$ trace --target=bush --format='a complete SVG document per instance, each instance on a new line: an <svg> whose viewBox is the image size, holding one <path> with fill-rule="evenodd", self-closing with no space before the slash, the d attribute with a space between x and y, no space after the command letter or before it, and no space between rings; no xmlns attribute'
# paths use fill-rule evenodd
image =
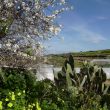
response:
<svg viewBox="0 0 110 110"><path fill-rule="evenodd" d="M103 100L105 100L104 98L102 101L102 96L104 95L96 94L95 92L91 91L80 91L78 87L76 86L70 85L72 86L68 87L70 81L67 82L67 80L69 78L60 77L61 83L57 85L53 82L47 79L46 79L42 81L36 81L36 79L35 74L34 74L30 71L28 71L24 69L4 68L2 68L0 72L1 85L0 86L0 109L3 110L29 110L54 110L86 110L84 109L91 110L107 110L107 106ZM68 82L68 86L67 84Z"/></svg>
<svg viewBox="0 0 110 110"><path fill-rule="evenodd" d="M35 90L36 78L34 74L30 71L24 69L16 68L3 68L5 67L1 68L0 75L1 82L0 83L0 97L1 99L6 97L7 93L10 91L16 92L17 91L21 91L25 90L26 91L25 98L27 105L30 103L35 102L36 100L36 98L34 94L35 94Z"/></svg>

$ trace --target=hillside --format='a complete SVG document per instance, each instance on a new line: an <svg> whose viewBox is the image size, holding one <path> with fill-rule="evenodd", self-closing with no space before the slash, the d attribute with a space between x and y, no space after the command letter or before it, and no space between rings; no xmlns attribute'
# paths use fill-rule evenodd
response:
<svg viewBox="0 0 110 110"><path fill-rule="evenodd" d="M46 56L48 60L47 61L48 64L51 64L55 66L62 66L66 58L71 54L72 54L75 60L75 65L76 67L80 67L81 66L83 61L86 60L91 61L89 60L96 59L105 59L110 58L110 49L105 49L107 50L101 50L93 51L79 52L68 53L60 54L51 54Z"/></svg>

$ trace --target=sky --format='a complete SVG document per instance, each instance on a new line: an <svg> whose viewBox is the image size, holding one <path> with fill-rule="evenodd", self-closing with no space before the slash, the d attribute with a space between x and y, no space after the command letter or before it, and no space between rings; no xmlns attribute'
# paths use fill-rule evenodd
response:
<svg viewBox="0 0 110 110"><path fill-rule="evenodd" d="M69 52L88 51L95 50L110 49L110 0L70 0L70 2L69 3L74 6L74 9L70 11L68 11L62 14L61 17L58 18L57 21L59 23L63 26L62 31L57 35L59 36L54 37L50 40L49 41L45 41L44 44L46 47L46 53L49 54L67 53Z"/></svg>

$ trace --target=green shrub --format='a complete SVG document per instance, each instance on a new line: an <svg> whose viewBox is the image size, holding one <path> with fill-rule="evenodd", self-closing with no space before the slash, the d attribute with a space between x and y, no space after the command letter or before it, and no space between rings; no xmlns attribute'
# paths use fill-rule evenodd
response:
<svg viewBox="0 0 110 110"><path fill-rule="evenodd" d="M59 81L58 84L55 84L54 82L47 79L46 79L42 81L37 81L36 78L35 73L34 75L32 71L24 70L26 69L8 68L2 68L0 72L0 80L1 78L0 85L0 109L3 110L29 110L27 109L32 110L86 110L84 109L91 110L107 110L109 104L104 100L108 97L106 96L97 92L96 94L92 89L92 91L85 86L85 80L76 74L71 74L72 70L71 71L71 66L67 65L66 76L61 72L59 73L57 81ZM83 72L86 74L88 69L87 67L85 67ZM73 82L73 80L76 81L76 86ZM78 78L82 81L80 81L76 78ZM89 68L89 71L93 69L91 69ZM84 84L81 83L84 82ZM81 88L81 89L78 88L82 87ZM68 72L68 76L67 74Z"/></svg>
<svg viewBox="0 0 110 110"><path fill-rule="evenodd" d="M25 90L26 92L25 99L27 103L31 103L36 101L36 97L35 92L36 94L35 90L36 91L35 89L36 79L35 75L30 71L24 69L16 68L5 68L3 67L0 72L0 77L2 80L1 79L0 92L0 96L1 98L6 96L6 93L10 91L20 91L18 90L22 91Z"/></svg>
<svg viewBox="0 0 110 110"><path fill-rule="evenodd" d="M0 88L8 89L13 91L14 90L18 89L23 90L25 90L26 86L26 83L24 73L25 73L24 70L18 69L6 68L2 68L1 70L2 74L3 75L1 76L5 78L2 78L2 83L0 86Z"/></svg>

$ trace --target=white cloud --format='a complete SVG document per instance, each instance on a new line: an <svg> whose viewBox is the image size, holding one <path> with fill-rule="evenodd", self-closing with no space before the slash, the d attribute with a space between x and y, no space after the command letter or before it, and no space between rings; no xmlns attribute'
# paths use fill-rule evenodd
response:
<svg viewBox="0 0 110 110"><path fill-rule="evenodd" d="M95 43L96 44L106 40L106 38L102 36L102 35L98 33L88 29L87 27L81 26L76 26L71 28L78 33L81 37L81 39L87 42Z"/></svg>
<svg viewBox="0 0 110 110"><path fill-rule="evenodd" d="M101 16L97 16L96 19L101 20L108 20L109 18L110 17Z"/></svg>
<svg viewBox="0 0 110 110"><path fill-rule="evenodd" d="M96 34L93 38L92 36L88 38L90 39L87 39L87 41L94 43L99 43L106 40L105 38L97 34L97 36Z"/></svg>
<svg viewBox="0 0 110 110"><path fill-rule="evenodd" d="M106 0L96 0L97 3L103 4L103 5L108 3L109 0L108 1Z"/></svg>

